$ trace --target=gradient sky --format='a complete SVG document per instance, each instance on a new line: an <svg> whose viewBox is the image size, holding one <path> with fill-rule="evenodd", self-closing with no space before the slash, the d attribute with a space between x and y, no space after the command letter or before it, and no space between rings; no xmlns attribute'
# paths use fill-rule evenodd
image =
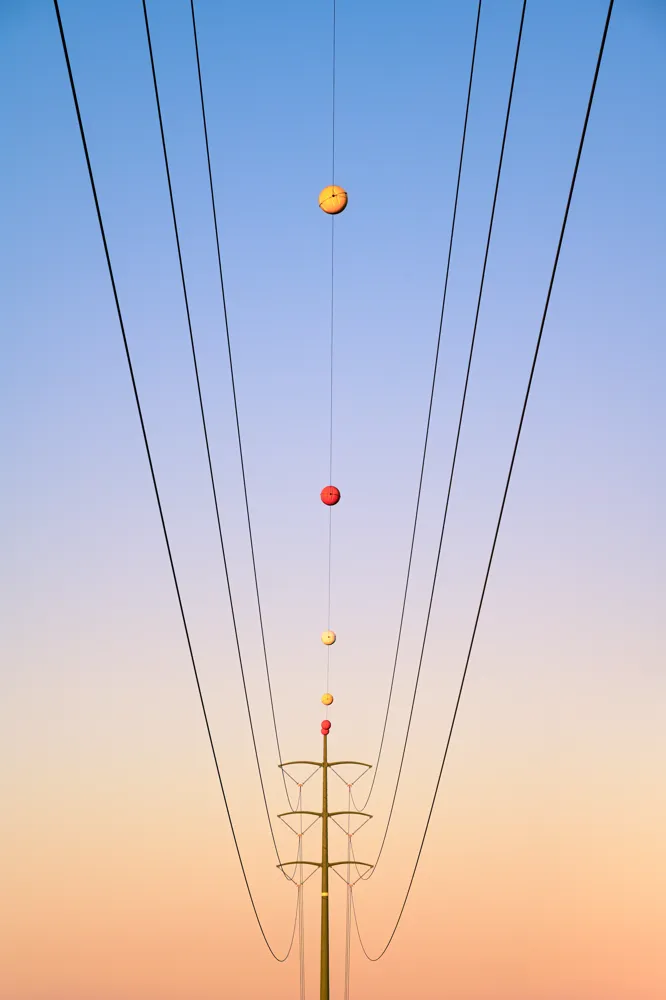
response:
<svg viewBox="0 0 666 1000"><path fill-rule="evenodd" d="M387 957L375 966L353 944L352 995L426 1000L662 1000L666 996L666 674L663 653L666 474L664 470L666 9L660 0L617 0L505 519L453 745L410 905ZM0 1000L212 1000L297 995L297 961L278 966L262 944L245 894L208 747L161 536L52 6L47 0L0 0ZM476 5L473 0L338 4L337 181L349 190L349 208L337 223L335 480L344 497L334 514L331 752L372 762L376 757L398 623L445 265ZM197 2L223 255L261 593L284 755L318 755L325 654L326 513L317 496L327 479L329 223L317 208L317 192L330 181L330 3L293 0L286 4ZM171 538L230 801L266 930L280 951L287 939L296 893L276 872L254 764L218 548L139 0L62 0L61 8ZM362 930L372 953L383 946L402 900L432 793L509 460L607 5L597 0L530 0L457 476L414 724L396 816L377 877L356 892ZM283 809L252 588L187 0L152 0L149 10L231 575L271 810ZM424 497L389 739L359 856L372 860L379 846L412 690L473 317L520 9L519 0L485 0ZM343 885L333 887L333 996L342 997ZM318 886L307 885L309 997L316 994Z"/></svg>

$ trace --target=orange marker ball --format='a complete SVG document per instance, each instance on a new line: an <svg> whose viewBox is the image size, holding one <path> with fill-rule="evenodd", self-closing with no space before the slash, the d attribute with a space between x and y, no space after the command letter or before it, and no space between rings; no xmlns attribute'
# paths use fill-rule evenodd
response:
<svg viewBox="0 0 666 1000"><path fill-rule="evenodd" d="M346 208L348 200L347 192L342 188L336 185L329 185L320 192L319 199L319 206L326 214L335 215L341 213Z"/></svg>

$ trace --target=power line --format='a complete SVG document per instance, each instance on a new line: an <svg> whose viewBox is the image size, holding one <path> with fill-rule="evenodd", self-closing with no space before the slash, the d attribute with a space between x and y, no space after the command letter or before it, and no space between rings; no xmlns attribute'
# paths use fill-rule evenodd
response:
<svg viewBox="0 0 666 1000"><path fill-rule="evenodd" d="M256 920L265 943L273 958L280 962L286 961L293 947L296 924L295 919L289 949L284 957L279 957L271 947L260 919L241 853L226 794L207 712L177 576L151 453L118 294L90 157L63 26L58 1L53 1L73 100L94 202L125 353L156 501L181 618L207 734L231 832L246 888Z"/></svg>
<svg viewBox="0 0 666 1000"><path fill-rule="evenodd" d="M386 945L377 956L370 956L362 942L354 904L353 908L359 941L366 957L372 961L378 961L385 953L393 940L406 906L413 885L432 817L457 717L489 579L521 435L539 353L574 191L603 55L614 2L610 0L590 92L558 242L527 385L492 544L464 667L435 788L416 860L396 922Z"/></svg>
<svg viewBox="0 0 666 1000"><path fill-rule="evenodd" d="M303 813L301 812L299 819L299 832L297 857L300 863L298 867L298 924L299 946L299 1000L306 1000L305 938L305 921L303 891L304 887L303 854ZM302 811L302 783L298 790L297 809Z"/></svg>
<svg viewBox="0 0 666 1000"><path fill-rule="evenodd" d="M345 948L344 971L344 1000L350 1000L351 958L352 928L352 883L351 879L352 843L351 823L352 815L351 784L348 785L347 846L346 893L345 922Z"/></svg>
<svg viewBox="0 0 666 1000"><path fill-rule="evenodd" d="M334 185L335 181L335 126L336 104L336 19L337 13L336 4L336 0L333 0L332 9L332 137L331 160L331 184Z"/></svg>
<svg viewBox="0 0 666 1000"><path fill-rule="evenodd" d="M409 739L429 628L444 537L464 415L481 305L482 301L498 196L511 111L516 76L520 51L527 0L523 0L504 126L495 184L474 322L468 357L463 393L460 408L438 548L417 671L404 742L394 791L386 825L375 865L365 880L369 879L376 870L377 864L383 852L394 811Z"/></svg>
<svg viewBox="0 0 666 1000"><path fill-rule="evenodd" d="M377 758L369 790L364 804L355 807L365 810L373 793L384 745L393 693L404 622L415 544L418 517L419 513L437 376L450 269L460 189L476 55L482 0L479 0L476 21L463 127L456 185L440 316L426 424L422 457L406 575L393 666L385 715Z"/></svg>
<svg viewBox="0 0 666 1000"><path fill-rule="evenodd" d="M231 385L242 480L251 558L264 662L269 695L272 719L279 761L282 757L270 673L262 609L260 595L250 511L235 378L225 287L223 275L222 259L211 160L208 131L195 11L194 0L190 0L191 14L203 127L217 258ZM286 779L283 773L283 781L288 802L293 807L287 788Z"/></svg>
<svg viewBox="0 0 666 1000"><path fill-rule="evenodd" d="M335 215L331 215L330 312L329 375L329 484L333 483L334 376L334 313L335 291ZM336 19L337 15L336 0L332 0L332 76L331 99L331 185L335 185L335 138L336 102ZM327 630L331 630L332 547L332 506L329 506L327 596ZM326 692L330 690L330 664L331 648L329 644L326 649ZM328 709L325 716L328 718Z"/></svg>
<svg viewBox="0 0 666 1000"><path fill-rule="evenodd" d="M281 861L267 799L252 716L237 625L231 585L223 537L218 499L199 373L182 253L166 142L149 23L146 0L142 0L145 26L165 168L184 301L201 418L220 546L230 606L233 629L256 764L266 814L277 859Z"/></svg>

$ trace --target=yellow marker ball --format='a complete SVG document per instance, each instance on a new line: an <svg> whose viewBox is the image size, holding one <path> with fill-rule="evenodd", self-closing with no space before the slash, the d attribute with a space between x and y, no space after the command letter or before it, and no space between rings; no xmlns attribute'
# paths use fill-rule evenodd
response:
<svg viewBox="0 0 666 1000"><path fill-rule="evenodd" d="M332 631L328 630L321 633L321 640L325 645L329 646L335 643L336 639L336 634Z"/></svg>
<svg viewBox="0 0 666 1000"><path fill-rule="evenodd" d="M326 706L330 706L334 700L333 696L329 693L325 693L321 698L321 702Z"/></svg>
<svg viewBox="0 0 666 1000"><path fill-rule="evenodd" d="M339 214L346 208L348 200L347 192L341 187L334 185L326 186L320 193L319 198L319 207L326 213L332 215Z"/></svg>

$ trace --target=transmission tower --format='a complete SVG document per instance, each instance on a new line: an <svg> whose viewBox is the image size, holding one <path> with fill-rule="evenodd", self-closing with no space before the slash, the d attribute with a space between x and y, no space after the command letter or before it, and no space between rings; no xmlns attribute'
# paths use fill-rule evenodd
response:
<svg viewBox="0 0 666 1000"><path fill-rule="evenodd" d="M350 760L329 761L327 742L332 723L326 720L322 724L323 749L321 761L301 760L284 762L278 765L301 790L306 781L300 782L285 769L297 765L308 765L315 768L309 777L313 776L321 768L322 788L322 804L321 811L298 809L279 814L280 818L299 839L299 856L296 861L284 862L276 867L283 869L293 866L295 871L303 865L321 869L321 922L320 967L320 1000L330 1000L329 912L329 871L347 865L347 876L344 880L349 888L354 884L350 880L350 869L352 865L356 868L371 869L372 865L352 858L351 839L366 822L372 818L370 814L350 809L329 811L328 798L328 779L330 770L345 784L350 792L354 782L348 782L335 769L344 766L358 767L363 769L357 781L372 765ZM320 820L322 824L321 861L304 860L302 856L301 843L304 834ZM348 838L347 859L338 861L329 861L329 820L334 822ZM295 830L286 817L299 817L300 829ZM354 830L350 830L351 820L355 816L364 820ZM303 816L315 817L307 828L303 829ZM346 830L336 817L346 816L348 820ZM298 885L302 886L304 881L301 874Z"/></svg>

